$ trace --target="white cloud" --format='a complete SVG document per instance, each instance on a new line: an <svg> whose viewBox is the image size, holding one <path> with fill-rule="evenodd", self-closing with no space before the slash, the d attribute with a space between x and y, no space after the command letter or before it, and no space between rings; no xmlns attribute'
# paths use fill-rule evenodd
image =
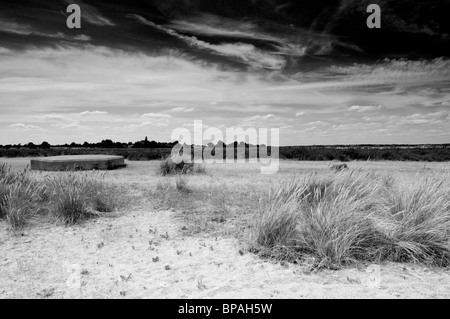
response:
<svg viewBox="0 0 450 319"><path fill-rule="evenodd" d="M124 128L128 130L132 130L148 126L165 127L169 126L169 121L172 117L171 115L162 113L147 113L142 115L141 114L140 118L146 120L143 122L130 124L125 126Z"/></svg>
<svg viewBox="0 0 450 319"><path fill-rule="evenodd" d="M141 118L160 119L166 119L171 118L171 115L167 114L157 113L146 113L141 116Z"/></svg>
<svg viewBox="0 0 450 319"><path fill-rule="evenodd" d="M305 112L298 112L294 115L297 117L299 117L305 115Z"/></svg>
<svg viewBox="0 0 450 319"><path fill-rule="evenodd" d="M257 115L247 118L243 120L243 126L252 126L267 125L269 120L270 121L276 119L276 116L273 114L268 114L264 115Z"/></svg>
<svg viewBox="0 0 450 319"><path fill-rule="evenodd" d="M9 128L23 130L29 131L30 130L42 130L42 128L38 126L28 124L20 123L15 123L17 124L12 124L8 126Z"/></svg>
<svg viewBox="0 0 450 319"><path fill-rule="evenodd" d="M104 111L85 111L80 113L81 116L90 116L101 115L105 115L109 114L108 112Z"/></svg>
<svg viewBox="0 0 450 319"><path fill-rule="evenodd" d="M434 125L442 123L448 119L449 113L446 111L441 111L437 112L424 114L419 114L417 113L412 115L401 117L390 122L389 124L398 126L401 125Z"/></svg>
<svg viewBox="0 0 450 319"><path fill-rule="evenodd" d="M237 38L244 40L255 40L267 42L276 47L279 51L272 52L278 55L301 56L305 55L307 47L305 44L294 43L279 34L273 35L265 31L255 24L251 22L221 17L208 14L204 14L199 16L185 20L175 20L165 27L189 34L212 36L228 37L232 40ZM288 38L290 36L285 34Z"/></svg>
<svg viewBox="0 0 450 319"><path fill-rule="evenodd" d="M162 127L166 127L169 125L165 122L163 122L156 120L154 121L147 121L135 124L129 124L124 126L123 129L131 131L141 128L147 127L149 126Z"/></svg>
<svg viewBox="0 0 450 319"><path fill-rule="evenodd" d="M316 126L322 125L326 125L330 124L328 122L320 121L313 121L315 122L310 122L305 125L309 125Z"/></svg>
<svg viewBox="0 0 450 319"><path fill-rule="evenodd" d="M83 125L78 121L72 121L74 122L66 123L60 123L52 124L52 126L57 127L61 129L75 129L79 130L80 129L85 130L89 129L87 126Z"/></svg>
<svg viewBox="0 0 450 319"><path fill-rule="evenodd" d="M380 105L375 106L369 105L362 106L360 105L354 105L349 108L350 111L363 112L373 111L381 109L383 107Z"/></svg>
<svg viewBox="0 0 450 319"><path fill-rule="evenodd" d="M177 107L172 109L171 108L170 112L179 113L187 113L192 112L196 109L192 108L182 107Z"/></svg>
<svg viewBox="0 0 450 319"><path fill-rule="evenodd" d="M83 14L82 17L84 19L88 22L95 25L100 26L114 26L115 24L110 20L102 16L92 13L88 12L87 14Z"/></svg>
<svg viewBox="0 0 450 319"><path fill-rule="evenodd" d="M429 84L450 79L450 61L442 58L438 58L433 60L414 61L404 60L391 60L387 59L381 63L371 65L363 64L356 64L352 66L333 66L327 70L336 76L342 78L356 86L383 84L402 84L425 83Z"/></svg>
<svg viewBox="0 0 450 319"><path fill-rule="evenodd" d="M33 32L32 28L28 25L26 25L20 24L15 21L10 19L0 18L0 31L8 33L16 34L21 35L29 35L33 33Z"/></svg>
<svg viewBox="0 0 450 319"><path fill-rule="evenodd" d="M90 36L83 34L75 36L72 38L79 41L89 41L93 39Z"/></svg>
<svg viewBox="0 0 450 319"><path fill-rule="evenodd" d="M59 114L47 114L45 115L41 115L33 116L34 119L41 121L71 121L71 119L63 115Z"/></svg>
<svg viewBox="0 0 450 319"><path fill-rule="evenodd" d="M7 48L1 47L0 48L0 54L7 54L12 52L13 51Z"/></svg>
<svg viewBox="0 0 450 319"><path fill-rule="evenodd" d="M200 40L195 37L187 36L180 34L173 30L154 23L137 14L131 14L130 17L161 32L168 34L184 42L190 46L213 51L219 54L231 57L239 58L239 60L251 66L258 68L264 68L268 69L279 70L283 68L286 62L284 58L271 53L267 53L261 50L257 49L254 45L245 43L233 43L213 44Z"/></svg>
<svg viewBox="0 0 450 319"><path fill-rule="evenodd" d="M254 23L241 21L210 15L202 15L202 16L185 20L173 20L167 27L178 31L191 33L199 35L216 36L239 38L256 39L280 43L280 38L275 37L264 34L258 31L257 27Z"/></svg>
<svg viewBox="0 0 450 319"><path fill-rule="evenodd" d="M51 32L40 30L36 27L28 24L23 23L19 23L12 19L0 18L0 31L2 32L20 35L25 36L34 35L52 38L66 40L86 41L90 41L91 37L87 35L83 34L71 37L67 35L62 32Z"/></svg>

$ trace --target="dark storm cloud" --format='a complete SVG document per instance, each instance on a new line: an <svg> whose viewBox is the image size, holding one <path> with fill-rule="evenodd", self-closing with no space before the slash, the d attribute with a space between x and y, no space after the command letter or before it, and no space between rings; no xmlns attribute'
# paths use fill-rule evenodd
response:
<svg viewBox="0 0 450 319"><path fill-rule="evenodd" d="M196 37L212 45L218 45L217 41L228 43L232 40L236 43L244 43L259 49L275 50L286 55L302 56L299 52L315 55L345 55L369 57L409 56L416 57L436 57L450 54L450 24L447 15L450 10L450 0L413 1L409 0L310 0L304 1L280 0L256 0L252 1L232 0L191 0L103 1L75 0L31 1L1 2L0 7L0 32L8 32L17 35L58 35L67 34L73 36L80 36L80 30L65 30L66 10L68 3L77 3L82 7L83 31L102 44L121 43L141 48L145 46L145 41L175 47L179 45L169 37L165 37L157 32L137 26L126 17L131 14L138 15L156 25L181 32L188 37ZM379 31L366 28L366 8L369 3L378 3L382 9L382 27ZM9 40L17 44L20 40Z"/></svg>

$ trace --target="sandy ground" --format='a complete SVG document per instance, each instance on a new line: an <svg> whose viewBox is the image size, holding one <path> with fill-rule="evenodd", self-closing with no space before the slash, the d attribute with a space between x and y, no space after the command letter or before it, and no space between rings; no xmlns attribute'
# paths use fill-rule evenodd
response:
<svg viewBox="0 0 450 319"><path fill-rule="evenodd" d="M134 211L120 212L70 227L48 224L39 224L19 232L12 232L4 221L0 221L0 298L450 298L450 269L432 269L410 264L395 264L369 265L335 271L325 270L311 273L305 265L282 264L263 260L245 251L237 239L225 237L214 237L205 235L185 236L182 231L183 223L175 211L149 211L142 208ZM134 171L121 170L113 173L112 179L123 180L125 175L130 175L129 184L142 183L151 177L143 176L138 169L146 170L146 164L135 164ZM27 160L10 160L21 167Z"/></svg>

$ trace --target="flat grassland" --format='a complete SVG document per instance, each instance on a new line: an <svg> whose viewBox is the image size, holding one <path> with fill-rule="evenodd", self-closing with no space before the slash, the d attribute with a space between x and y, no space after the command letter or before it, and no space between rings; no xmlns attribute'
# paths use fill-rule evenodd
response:
<svg viewBox="0 0 450 319"><path fill-rule="evenodd" d="M22 227L13 229L7 219L0 219L0 298L450 298L450 273L448 265L439 266L400 256L401 250L392 249L405 262L393 262L388 259L377 261L369 259L350 262L352 255L347 252L324 252L325 259L319 254L293 262L291 252L287 253L289 258L281 258L282 254L264 254L254 248L255 241L262 245L267 243L268 239L261 240L262 235L260 215L268 213L266 200L282 181L288 181L307 176L329 177L336 173L330 171L331 162L315 162L281 161L279 173L272 175L261 175L258 164L223 164L207 165L204 173L189 175L162 176L157 173L160 161L139 162L127 161L127 168L108 172L102 178L105 183L115 187L114 195L118 201L115 211L68 225L50 216L34 216ZM350 168L358 172L388 177L400 186L408 187L420 179L449 177L450 165L446 163L398 162L348 162ZM23 170L29 163L29 158L1 159L0 163L10 164L13 171ZM56 179L67 172L30 172L34 180ZM438 254L437 249L427 252Z"/></svg>

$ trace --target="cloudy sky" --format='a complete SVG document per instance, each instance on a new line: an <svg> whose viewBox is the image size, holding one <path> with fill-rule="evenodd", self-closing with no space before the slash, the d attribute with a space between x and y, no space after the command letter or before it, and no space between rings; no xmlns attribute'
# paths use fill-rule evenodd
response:
<svg viewBox="0 0 450 319"><path fill-rule="evenodd" d="M280 128L282 145L394 143L450 143L450 26L442 12L449 12L449 1L369 1L353 0L320 1L262 0L122 1L54 0L48 1L0 2L0 144L9 144L47 141L51 143L96 142L106 138L124 142L142 140L146 135L150 140L170 141L172 130L181 127L191 128L195 120L202 120L205 127L229 127ZM382 29L373 31L366 27L367 3L379 3L382 9ZM81 6L81 29L70 29L66 27L67 7L71 2Z"/></svg>

